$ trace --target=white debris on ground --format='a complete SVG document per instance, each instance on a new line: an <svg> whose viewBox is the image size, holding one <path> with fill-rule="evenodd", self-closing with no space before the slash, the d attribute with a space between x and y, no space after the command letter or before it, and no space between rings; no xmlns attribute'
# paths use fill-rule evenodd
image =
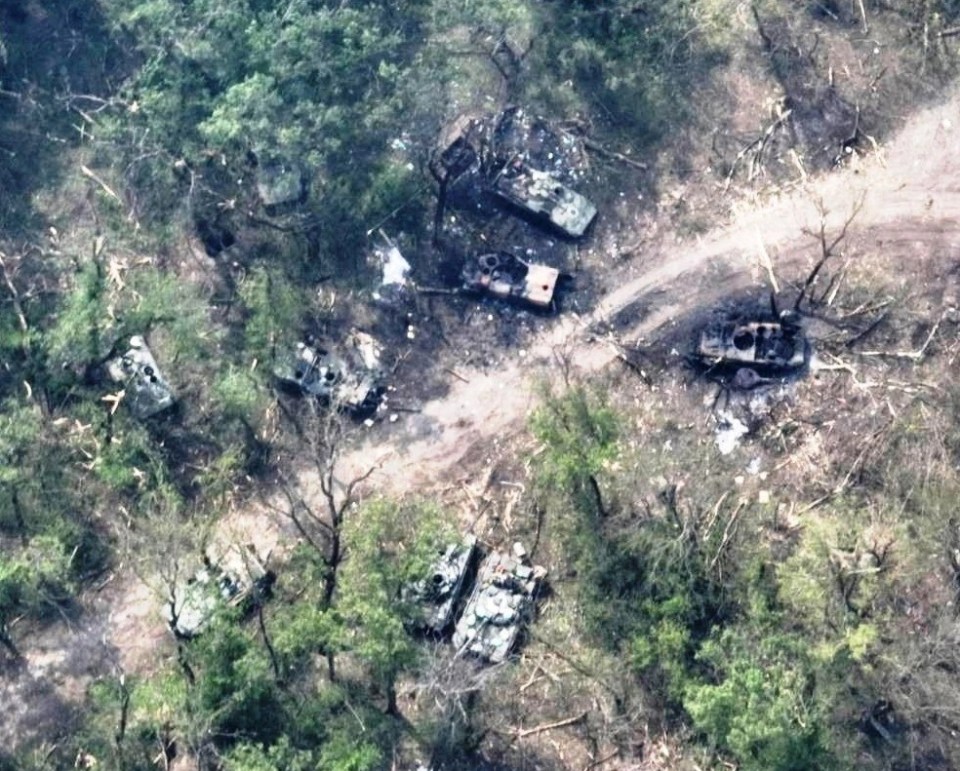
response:
<svg viewBox="0 0 960 771"><path fill-rule="evenodd" d="M715 435L715 440L720 453L726 455L730 453L739 445L741 438L749 433L749 427L730 412L724 410L716 413L715 417L717 424Z"/></svg>
<svg viewBox="0 0 960 771"><path fill-rule="evenodd" d="M373 293L373 299L378 300L389 300L397 297L407 285L409 275L411 271L411 266L395 245L391 244L386 246L375 249L374 254L380 261L382 265L382 278L379 286Z"/></svg>

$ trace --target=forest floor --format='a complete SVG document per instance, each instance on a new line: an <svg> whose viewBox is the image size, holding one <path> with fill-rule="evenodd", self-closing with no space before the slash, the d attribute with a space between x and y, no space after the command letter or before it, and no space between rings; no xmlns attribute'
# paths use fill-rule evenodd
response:
<svg viewBox="0 0 960 771"><path fill-rule="evenodd" d="M547 321L493 367L453 364L446 394L423 402L417 412L401 413L398 420L358 429L338 462L337 477L345 483L375 469L363 486L362 495L440 494L452 489L483 495L512 441L523 432L542 384L602 370L617 361L620 345L658 359L666 369L681 372L693 332L709 313L735 295L765 296L771 289L770 272L787 295L801 282L821 255L816 237L823 217L828 233L838 232L855 211L844 245L846 254L858 254L862 266L878 256L889 272L901 260L903 281L915 281L929 291L958 264L960 205L960 98L915 114L891 141L838 172L816 177L769 201L741 206L727 226L698 237L681 239L665 225L637 258L617 264L599 283L608 288L590 313L565 312ZM24 642L25 657L0 684L0 701L9 706L0 727L0 739L7 747L64 721L92 678L121 670L131 673L152 672L174 647L161 621L158 599L122 564L98 588L87 591L73 620L35 630ZM228 528L259 533L273 545L286 537L290 524L274 521L255 500L225 518ZM315 467L305 465L298 484L305 494L320 498ZM416 381L417 373L399 371L399 377ZM704 394L696 394L693 403L704 403Z"/></svg>

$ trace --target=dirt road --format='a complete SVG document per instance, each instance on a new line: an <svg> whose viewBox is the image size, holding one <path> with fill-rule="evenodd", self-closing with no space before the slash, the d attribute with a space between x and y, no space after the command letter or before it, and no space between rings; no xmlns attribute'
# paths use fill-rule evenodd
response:
<svg viewBox="0 0 960 771"><path fill-rule="evenodd" d="M860 160L845 171L804 182L785 195L757 204L744 203L730 225L693 242L663 241L642 259L606 277L606 286L614 286L588 317L561 316L544 334L494 373L463 371L466 382L455 380L446 396L433 401L388 435L374 430L344 455L338 467L339 478L348 480L377 465L366 487L371 492L395 495L432 488L440 480L479 476L483 469L468 466L494 438L504 438L522 429L527 412L534 406L536 382L558 377L557 351L562 350L573 368L585 373L599 371L615 358L611 346L596 335L597 324L620 315L618 330L623 338L653 340L669 325L694 309L709 307L731 293L752 287L769 289L768 275L760 260L761 251L768 253L773 271L781 281L801 275L818 254L816 244L806 232L820 228L818 201L824 202L828 230L836 230L862 200L854 228L887 240L908 237L922 249L925 242L943 245L943 234L953 231L960 217L960 98L954 97L940 106L917 113L885 148ZM0 702L22 706L0 724L0 738L9 746L63 720L67 707L78 703L86 681L121 666L128 672L154 666L167 639L150 593L131 575L118 575L109 588L88 602L83 623L75 628L55 627L24 641L25 661L0 682ZM300 477L303 489L316 492L317 480L305 469ZM263 512L251 511L240 516L263 525ZM628 309L649 297L634 321Z"/></svg>
<svg viewBox="0 0 960 771"><path fill-rule="evenodd" d="M616 357L609 343L595 339L596 324L613 318L645 297L655 297L654 310L620 331L623 339L653 339L661 328L696 308L707 307L733 292L754 286L769 292L770 284L760 256L765 250L780 281L804 273L803 266L812 265L819 253L816 241L808 234L818 232L823 211L828 232L836 232L859 206L851 231L873 230L878 239L895 238L906 229L921 243L954 228L960 216L960 97L915 115L888 146L855 161L845 171L802 182L789 193L758 206L745 203L730 225L690 244L663 243L639 265L625 267L623 274L609 277L608 285L616 286L587 318L564 316L520 356L494 373L464 372L467 382L455 381L446 397L425 405L413 436L400 436L387 445L375 435L343 457L338 469L341 479L348 480L379 464L367 487L387 495L427 489L459 468L459 477L478 470L463 468L463 458L474 455L477 445L519 429L534 403L536 382L558 377L556 351L563 348L573 368L585 373L603 368ZM301 480L306 490L311 487L308 475Z"/></svg>

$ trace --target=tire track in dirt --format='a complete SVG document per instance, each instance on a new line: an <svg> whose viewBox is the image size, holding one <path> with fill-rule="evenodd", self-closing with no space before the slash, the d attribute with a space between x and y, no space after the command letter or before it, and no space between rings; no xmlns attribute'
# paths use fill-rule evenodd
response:
<svg viewBox="0 0 960 771"><path fill-rule="evenodd" d="M564 316L528 348L526 356L490 374L477 371L467 374L468 383L455 382L447 395L426 405L419 420L423 437L369 437L341 459L337 469L342 480L353 479L379 463L367 486L367 491L394 496L432 488L438 480L470 473L462 464L484 442L522 430L525 416L535 404L536 383L557 375L556 350L565 349L573 368L583 374L601 370L617 357L610 346L593 338L598 323L611 319L644 297L656 295L655 309L623 333L623 337L648 339L666 325L743 289L768 287L759 256L765 249L777 277L792 276L801 264L815 261L819 246L810 234L818 232L822 216L828 233L837 232L859 205L850 233L876 230L878 236L897 237L903 228L922 241L939 236L960 222L960 98L916 114L887 147L850 169L813 180L793 192L763 206L741 211L730 225L689 246L661 248L637 277L611 277L622 284L603 298L594 312L584 318ZM300 481L306 491L312 489L308 471Z"/></svg>
<svg viewBox="0 0 960 771"><path fill-rule="evenodd" d="M761 239L779 279L801 273L816 257L818 245L804 232L819 229L818 200L825 201L827 229L836 231L862 199L853 231L869 230L880 240L911 239L920 244L938 242L960 222L960 154L960 98L954 97L940 106L917 113L881 152L853 169L813 180L787 195L760 205L744 205L730 225L688 245L662 245L640 264L630 264L605 279L616 288L603 297L594 311L585 317L563 315L519 356L493 373L463 370L468 382L455 382L446 396L424 405L422 413L407 419L406 426L387 435L375 430L345 452L338 465L338 478L348 481L378 464L365 487L366 494L397 495L434 488L438 482L479 475L478 461L496 438L508 438L524 428L526 415L536 405L536 382L560 377L556 353L562 350L573 370L586 374L599 371L615 360L614 350L596 334L598 324L629 313L644 300L645 314L617 331L625 338L649 340L692 312L709 308L738 291L766 288L766 275L759 262ZM9 704L35 691L41 681L52 685L46 702L62 708L76 703L87 679L120 666L128 672L149 674L169 652L156 598L126 571L116 576L108 590L86 603L89 614L82 633L54 628L25 641L26 656L20 674L7 679L0 692ZM10 746L30 735L31 713L44 711L44 703L24 704L24 709L0 726L0 736ZM228 516L226 526L263 533L270 519L258 505ZM320 496L315 472L304 469L299 478L307 495Z"/></svg>

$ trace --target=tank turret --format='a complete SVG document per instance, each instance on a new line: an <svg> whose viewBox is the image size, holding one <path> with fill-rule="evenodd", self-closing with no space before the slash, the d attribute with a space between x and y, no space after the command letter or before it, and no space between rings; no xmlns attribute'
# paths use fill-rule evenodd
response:
<svg viewBox="0 0 960 771"><path fill-rule="evenodd" d="M521 544L515 544L513 553L493 552L481 563L474 589L455 628L453 642L460 652L472 654L494 663L502 662L509 656L521 631L534 618L536 590L547 572L542 568L530 565Z"/></svg>

